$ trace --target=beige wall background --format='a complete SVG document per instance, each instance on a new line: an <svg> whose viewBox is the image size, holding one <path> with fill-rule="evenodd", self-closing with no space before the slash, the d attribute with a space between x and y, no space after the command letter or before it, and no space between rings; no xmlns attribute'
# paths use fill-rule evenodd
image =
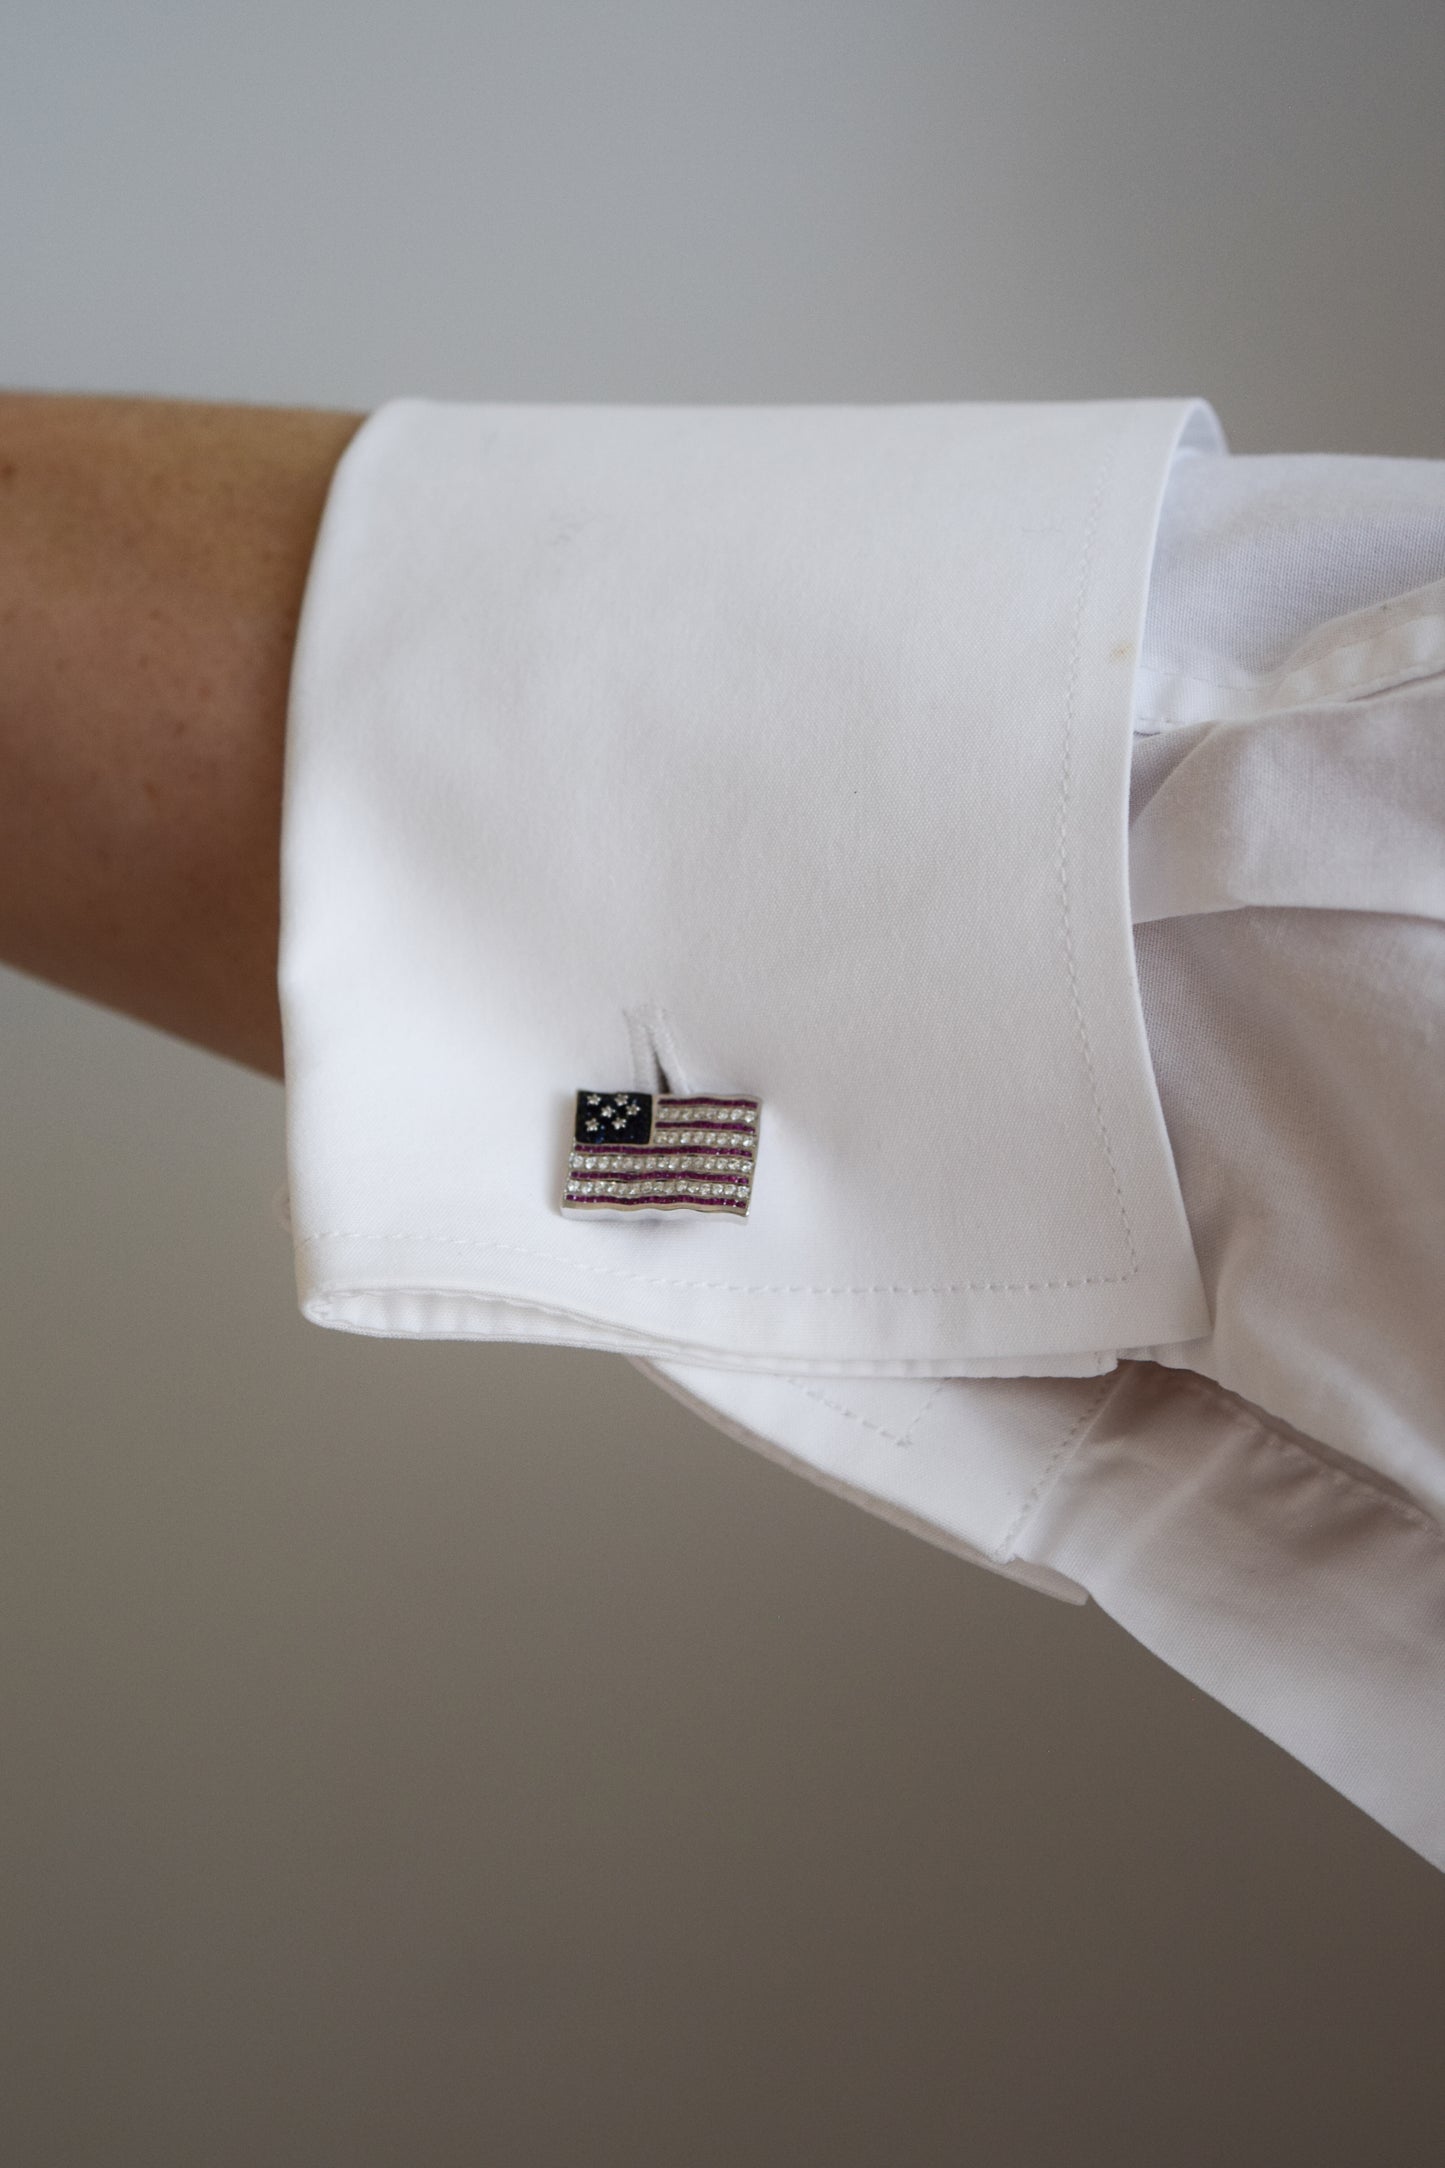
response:
<svg viewBox="0 0 1445 2168"><path fill-rule="evenodd" d="M825 1496L691 1419L618 1359L348 1340L302 1326L273 1197L284 1175L280 1089L15 976L0 977L0 1569L4 1876L0 2160L21 2168L1175 2168L1428 2168L1445 2157L1445 1879L1113 1627L980 1573ZM731 401L1207 394L1239 449L1445 455L1445 14L1437 0L767 0L486 0L18 1L0 34L0 380L16 385L370 407L388 396Z"/></svg>

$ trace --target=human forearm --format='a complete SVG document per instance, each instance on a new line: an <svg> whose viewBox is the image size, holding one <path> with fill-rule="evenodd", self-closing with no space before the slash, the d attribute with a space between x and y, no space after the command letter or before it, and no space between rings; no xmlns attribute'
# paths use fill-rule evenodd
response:
<svg viewBox="0 0 1445 2168"><path fill-rule="evenodd" d="M154 400L0 394L0 959L270 1074L282 1072L275 978L281 785L287 691L297 618L319 516L335 464L363 418L360 414Z"/></svg>

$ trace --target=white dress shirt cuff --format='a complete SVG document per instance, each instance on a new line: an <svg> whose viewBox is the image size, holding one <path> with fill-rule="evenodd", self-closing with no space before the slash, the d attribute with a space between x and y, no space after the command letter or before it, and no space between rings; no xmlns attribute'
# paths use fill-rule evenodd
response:
<svg viewBox="0 0 1445 2168"><path fill-rule="evenodd" d="M1195 1339L1210 1321L1150 1062L1135 974L1126 851L1133 696L1150 562L1165 480L1177 448L1223 449L1213 412L1196 401L706 409L488 407L397 400L369 418L336 473L308 581L293 676L284 810L282 954L292 1219L302 1308L314 1321L369 1333L568 1342L680 1362L801 1374L1094 1375L1124 1347ZM576 1092L668 1090L761 1102L751 1202L740 1212L563 1212Z"/></svg>

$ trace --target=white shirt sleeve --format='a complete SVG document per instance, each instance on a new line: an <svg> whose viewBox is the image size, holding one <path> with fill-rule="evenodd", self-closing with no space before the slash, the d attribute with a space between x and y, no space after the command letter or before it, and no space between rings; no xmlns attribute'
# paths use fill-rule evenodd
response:
<svg viewBox="0 0 1445 2168"><path fill-rule="evenodd" d="M1445 1636L1439 1623L1442 1377L1421 1364L1383 1393L1367 1303L1343 1327L1352 1358L1321 1366L1320 1299L1287 1235L1300 1196L1326 1195L1307 1242L1338 1259L1356 1208L1289 1150L1300 1065L1277 1052L1250 1099L1248 1051L1281 992L1323 1016L1299 939L1234 960L1235 981L1277 997L1219 1007L1230 934L1357 911L1440 929L1439 595L1400 574L1432 563L1418 515L1390 551L1363 502L1336 524L1375 540L1352 575L1316 532L1348 463L1319 462L1315 544L1281 554L1277 467L1301 501L1305 462L1231 461L1210 410L1187 400L1016 407L605 409L462 407L398 400L364 426L334 481L308 585L292 689L284 830L282 955L292 1222L305 1313L356 1332L560 1341L621 1351L721 1427L858 1503L1044 1594L1102 1602L1147 1644L1445 1867ZM746 1210L564 1210L569 1182L616 1178L572 1131L576 1096L746 1097L759 1105ZM1381 759L1358 766L1384 728L1415 848L1382 850ZM1421 1239L1400 1249L1418 1305L1442 1277L1417 1193ZM1421 1149L1431 1088L1421 1082L1414 1129L1391 1109L1396 1166ZM1354 1038L1388 1044L1356 1001Z"/></svg>
<svg viewBox="0 0 1445 2168"><path fill-rule="evenodd" d="M1040 1592L1096 1602L1176 1669L1273 1739L1432 1863L1445 1868L1445 1205L1440 1053L1445 1026L1445 462L1294 456L1178 461L1164 506L1139 673L1131 790L1131 888L1142 1001L1161 1097L1212 1312L1209 1333L1184 1347L1139 1348L1103 1381L945 1381L931 1392L894 1380L747 1378L654 1364L653 1375L704 1414L829 1488Z"/></svg>

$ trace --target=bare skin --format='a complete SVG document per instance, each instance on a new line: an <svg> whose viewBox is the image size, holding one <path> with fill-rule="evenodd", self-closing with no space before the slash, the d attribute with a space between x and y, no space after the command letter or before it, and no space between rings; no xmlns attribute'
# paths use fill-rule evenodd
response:
<svg viewBox="0 0 1445 2168"><path fill-rule="evenodd" d="M290 668L305 579L329 481L363 414L126 398L0 394L0 960L265 1073L283 1074L276 978L282 766Z"/></svg>

